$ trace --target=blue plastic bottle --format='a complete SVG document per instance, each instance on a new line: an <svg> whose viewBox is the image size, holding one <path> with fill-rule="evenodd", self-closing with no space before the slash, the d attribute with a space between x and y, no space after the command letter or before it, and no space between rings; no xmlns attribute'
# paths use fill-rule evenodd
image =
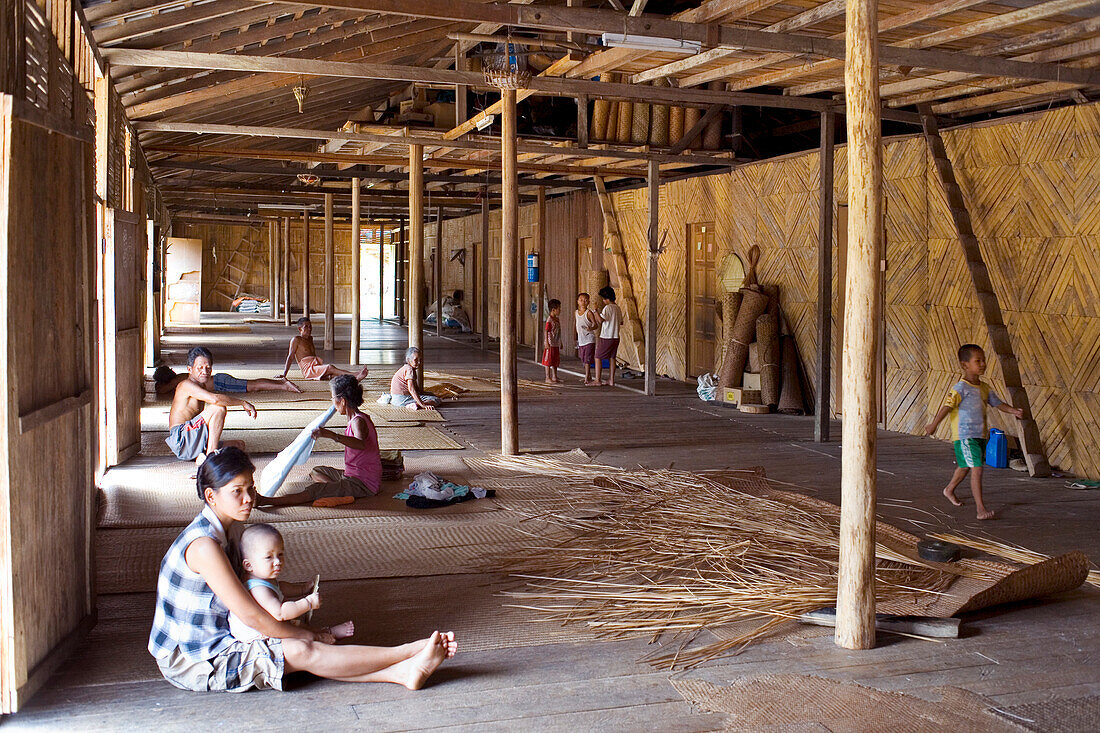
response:
<svg viewBox="0 0 1100 733"><path fill-rule="evenodd" d="M1007 453L1007 440L1003 431L999 429L991 429L987 443L986 448L985 462L987 466L995 468L1007 468L1008 464Z"/></svg>

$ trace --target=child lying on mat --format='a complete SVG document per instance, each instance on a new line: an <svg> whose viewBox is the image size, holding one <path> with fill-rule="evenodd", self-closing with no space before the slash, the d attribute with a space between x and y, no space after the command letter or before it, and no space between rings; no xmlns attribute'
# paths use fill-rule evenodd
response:
<svg viewBox="0 0 1100 733"><path fill-rule="evenodd" d="M425 409L432 410L441 403L440 398L429 392L421 392L417 386L417 370L420 364L421 356L420 350L416 347L409 347L405 355L405 365L395 373L391 381L390 392L384 394L376 401L380 404L390 404L394 406L405 407L410 410Z"/></svg>
<svg viewBox="0 0 1100 733"><path fill-rule="evenodd" d="M342 435L322 427L314 431L313 438L328 438L344 445L345 470L324 466L315 467L310 474L314 482L301 492L275 497L256 496L257 507L273 507L312 503L316 506L334 506L377 494L381 486L382 466L377 431L371 419L358 409L363 403L363 390L356 378L350 375L339 375L330 382L333 404L339 414L348 417L348 424Z"/></svg>
<svg viewBox="0 0 1100 733"><path fill-rule="evenodd" d="M269 524L253 524L245 528L240 539L240 545L245 586L259 605L265 609L276 621L292 621L321 606L320 594L308 583L291 583L278 580L284 561L284 543L281 535L276 528ZM248 626L234 614L230 613L228 618L231 635L241 642L249 643L264 637L262 633ZM354 624L350 621L322 630L338 640L354 635ZM302 597L293 601L285 601L286 594Z"/></svg>

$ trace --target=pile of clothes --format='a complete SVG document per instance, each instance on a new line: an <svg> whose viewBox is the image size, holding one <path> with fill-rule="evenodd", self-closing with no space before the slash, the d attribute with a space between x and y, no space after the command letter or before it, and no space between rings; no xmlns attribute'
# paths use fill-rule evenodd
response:
<svg viewBox="0 0 1100 733"><path fill-rule="evenodd" d="M431 472L424 472L416 476L407 490L394 495L394 499L405 501L407 506L418 509L437 508L465 501L495 496L495 490L455 484Z"/></svg>

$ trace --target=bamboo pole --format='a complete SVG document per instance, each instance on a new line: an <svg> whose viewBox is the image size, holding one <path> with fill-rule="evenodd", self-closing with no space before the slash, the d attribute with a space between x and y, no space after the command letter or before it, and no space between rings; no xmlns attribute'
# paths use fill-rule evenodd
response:
<svg viewBox="0 0 1100 733"><path fill-rule="evenodd" d="M501 263L500 338L502 455L514 455L518 454L518 415L516 359L516 292L518 240L518 197L516 167L516 90L505 88L502 92L502 240Z"/></svg>
<svg viewBox="0 0 1100 733"><path fill-rule="evenodd" d="M423 352L423 305L422 301L423 268L423 146L414 144L409 146L409 272L408 345L421 350L421 365L417 375L418 386L422 384L425 356Z"/></svg>
<svg viewBox="0 0 1100 733"><path fill-rule="evenodd" d="M309 238L309 210L303 210L303 259L302 263L303 281L303 296L302 315L307 318L310 316L310 286L309 247L310 243Z"/></svg>
<svg viewBox="0 0 1100 733"><path fill-rule="evenodd" d="M351 342L349 364L359 364L358 357L360 349L361 307L361 247L359 234L361 227L360 178L353 178L351 185L351 207L352 303Z"/></svg>
<svg viewBox="0 0 1100 733"><path fill-rule="evenodd" d="M834 177L833 165L834 157L835 113L824 111L821 115L819 185L818 300L817 316L818 340L815 418L815 442L828 442L830 438L830 411L832 334L831 330L832 278L833 181Z"/></svg>
<svg viewBox="0 0 1100 733"><path fill-rule="evenodd" d="M324 348L327 352L335 349L335 320L334 316L335 288L335 264L334 241L333 206L334 201L333 194L327 192L324 196L324 208L325 286L324 290L325 298L325 327Z"/></svg>
<svg viewBox="0 0 1100 733"><path fill-rule="evenodd" d="M488 199L489 191L487 186L481 189L482 202L481 207L481 259L480 263L481 277L481 293L480 314L481 336L481 349L487 352L489 340L489 256L490 252L489 231L489 206Z"/></svg>
<svg viewBox="0 0 1100 733"><path fill-rule="evenodd" d="M656 378L657 329L658 249L660 165L655 161L649 161L647 181L648 199L648 249L647 272L648 276L645 339L644 390L646 395L655 396Z"/></svg>
<svg viewBox="0 0 1100 733"><path fill-rule="evenodd" d="M877 382L875 374L879 316L878 285L882 245L881 217L882 207L881 114L878 81L877 3L873 0L847 0L845 82L848 150L849 212L843 358L843 436L836 639L837 645L851 649L869 649L875 644L875 592L874 563L875 545Z"/></svg>
<svg viewBox="0 0 1100 733"><path fill-rule="evenodd" d="M435 255L433 259L433 276L435 295L435 317L436 335L441 337L443 332L442 303L443 292L442 281L443 264L442 223L443 211L441 206L437 208L435 234Z"/></svg>
<svg viewBox="0 0 1100 733"><path fill-rule="evenodd" d="M546 201L544 188L540 187L537 192L536 214L537 218L537 237L536 244L539 270L536 286L537 309L536 334L533 339L535 343L534 348L534 355L536 363L540 362L545 339L544 332L544 326L546 318L544 311L544 305L546 288L545 281L546 264L545 260L546 246Z"/></svg>
<svg viewBox="0 0 1100 733"><path fill-rule="evenodd" d="M379 290L378 294L379 306L378 323L384 323L384 312L385 308L384 287L385 270L384 261L385 248L384 244L385 226L385 222L380 222L378 226L379 252L379 268L378 272L379 278Z"/></svg>
<svg viewBox="0 0 1100 733"><path fill-rule="evenodd" d="M288 327L291 325L291 284L290 267L291 261L290 238L290 217L286 215L283 219L283 260L282 264L283 276L283 281L282 285L284 300L284 325Z"/></svg>

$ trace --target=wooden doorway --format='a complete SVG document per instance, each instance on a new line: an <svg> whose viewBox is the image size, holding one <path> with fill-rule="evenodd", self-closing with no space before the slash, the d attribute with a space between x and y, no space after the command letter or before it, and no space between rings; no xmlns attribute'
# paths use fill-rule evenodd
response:
<svg viewBox="0 0 1100 733"><path fill-rule="evenodd" d="M713 222L689 224L688 233L688 246L690 253L690 265L688 272L687 374L693 377L713 370L716 343L717 249Z"/></svg>
<svg viewBox="0 0 1100 733"><path fill-rule="evenodd" d="M844 315L845 310L848 215L848 205L837 205L836 220L836 236L837 248L834 260L836 269L836 280L833 310L835 316L832 345L832 375L833 398L831 413L833 417L842 419L843 388L844 380L843 367ZM886 250L885 232L883 235L883 258L880 263L881 274L878 293L880 312L877 343L876 389L878 406L878 424L885 428L886 410L885 387L886 383L885 364L885 288Z"/></svg>
<svg viewBox="0 0 1100 733"><path fill-rule="evenodd" d="M576 290L575 295L586 291L588 284L588 273L593 269L592 264L592 237L581 237L576 239L575 248L576 276ZM590 301L594 301L596 293L589 293Z"/></svg>

